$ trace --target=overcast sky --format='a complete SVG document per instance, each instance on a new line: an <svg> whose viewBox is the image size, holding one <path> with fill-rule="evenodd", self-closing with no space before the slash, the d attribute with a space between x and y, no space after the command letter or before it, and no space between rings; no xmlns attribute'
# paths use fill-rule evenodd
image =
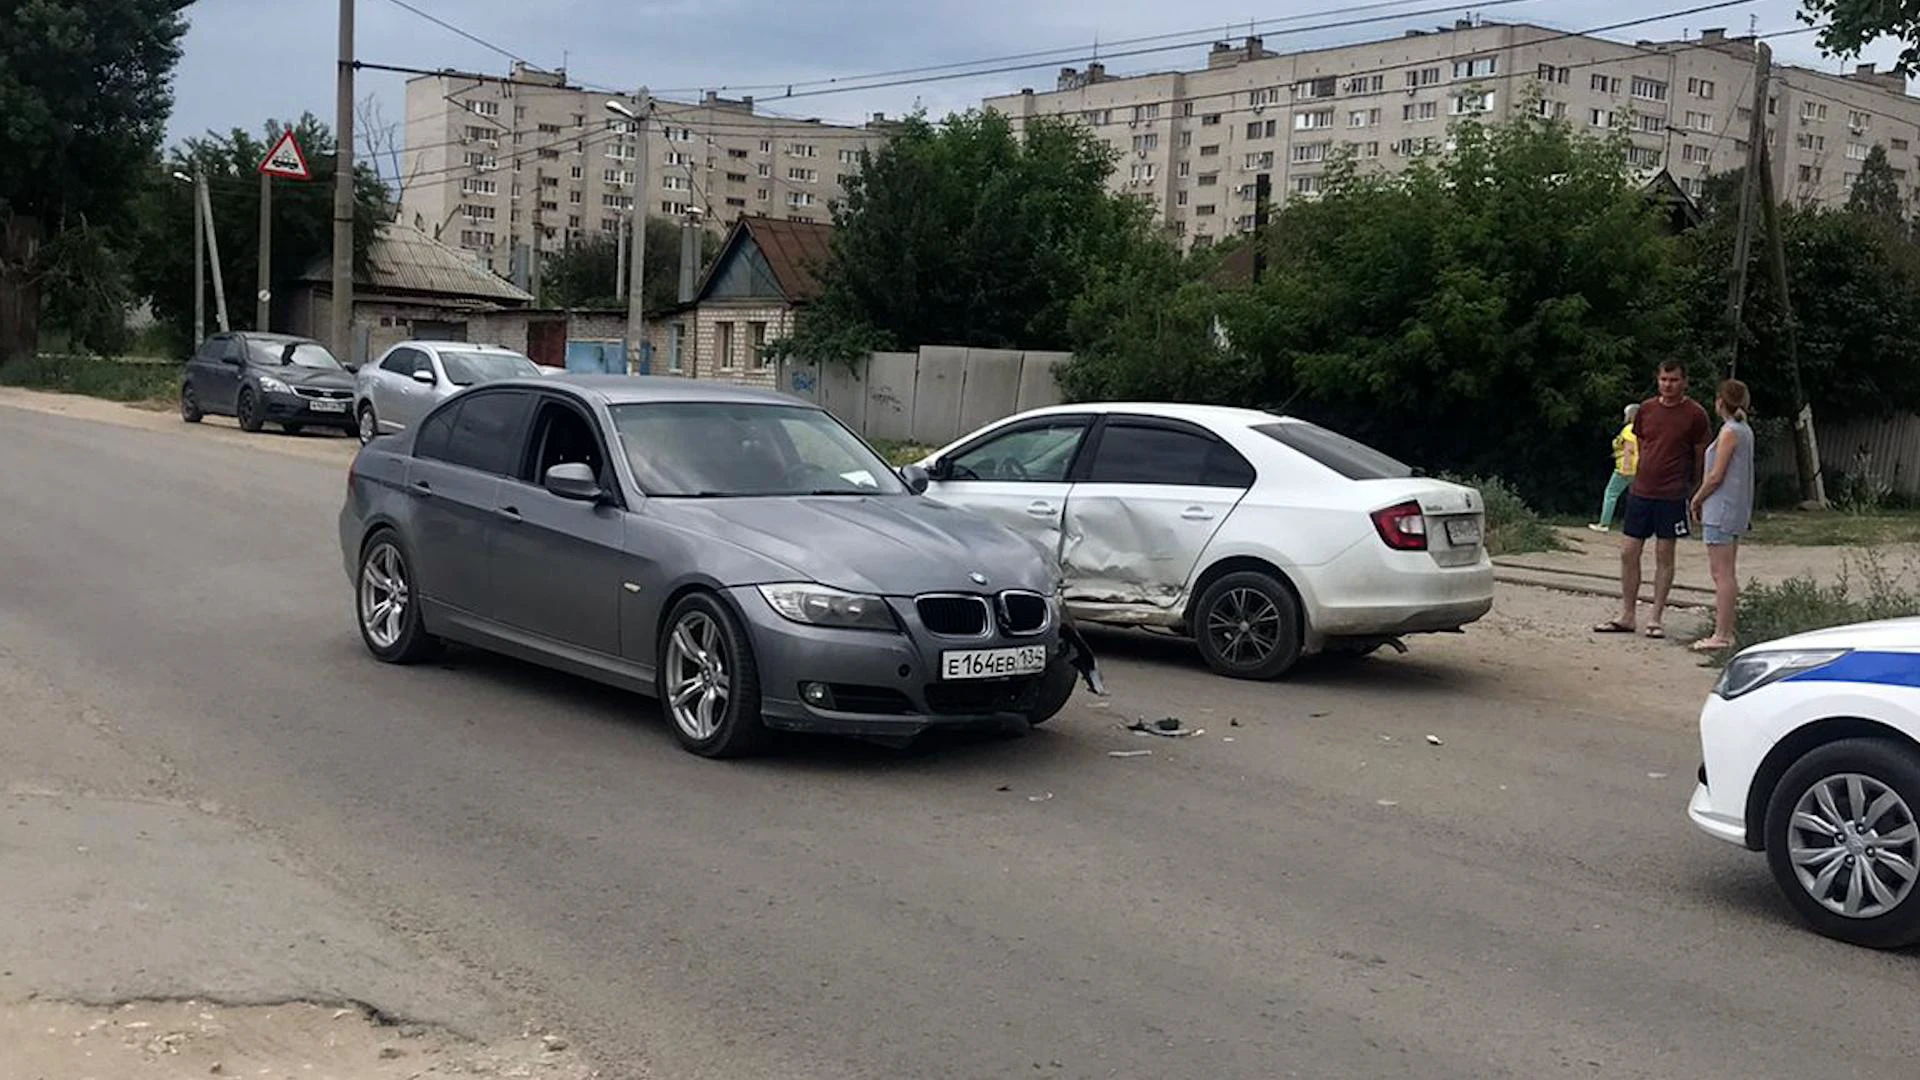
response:
<svg viewBox="0 0 1920 1080"><path fill-rule="evenodd" d="M1344 17L1326 0L802 0L406 0L411 4L535 64L565 68L577 83L650 88L666 97L694 97L700 88L753 87L757 101L783 114L852 121L873 112L906 113L919 104L935 115L978 104L983 96L1051 86L1057 67L1087 60L1090 42L1179 33L1169 44L1203 41L1259 19L1269 48L1280 51L1361 41L1452 21L1454 13L1436 13L1335 30L1312 30L1315 24L1444 8L1449 0L1421 0ZM334 0L196 0L177 78L171 139L313 112L332 121L338 9ZM357 54L363 61L505 74L512 60L384 0L358 0ZM1713 0L1523 0L1479 8L1486 18L1578 30L1699 6ZM1030 70L784 100L767 86L1054 50L1059 52L1014 62L1036 64ZM1608 34L1626 40L1674 38L1712 26L1743 34L1752 18L1762 34L1798 27L1793 0L1757 0ZM1168 51L1109 60L1114 74L1204 66L1203 43ZM389 123L402 119L402 77L361 72L356 96L376 95ZM1821 56L1807 33L1771 39L1779 60L1835 71L1841 64ZM1898 49L1881 45L1863 58L1888 63Z"/></svg>

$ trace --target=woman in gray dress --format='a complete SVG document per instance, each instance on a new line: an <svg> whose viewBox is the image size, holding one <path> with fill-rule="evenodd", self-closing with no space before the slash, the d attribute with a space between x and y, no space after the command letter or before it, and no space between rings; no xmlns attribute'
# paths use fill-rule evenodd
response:
<svg viewBox="0 0 1920 1080"><path fill-rule="evenodd" d="M1695 652L1714 653L1732 648L1735 641L1735 614L1739 589L1736 565L1739 538L1750 529L1754 494L1754 436L1747 422L1751 399L1746 384L1732 378L1722 383L1716 396L1716 411L1724 423L1706 453L1704 481L1691 502L1692 518L1699 524L1707 549L1716 598L1715 632L1691 646Z"/></svg>

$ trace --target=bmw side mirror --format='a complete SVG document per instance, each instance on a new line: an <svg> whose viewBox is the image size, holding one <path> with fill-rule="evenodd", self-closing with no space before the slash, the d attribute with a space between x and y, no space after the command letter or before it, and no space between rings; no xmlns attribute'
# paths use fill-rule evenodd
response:
<svg viewBox="0 0 1920 1080"><path fill-rule="evenodd" d="M908 465L900 468L900 476L912 493L916 495L924 494L929 487L930 477L927 470L918 465Z"/></svg>
<svg viewBox="0 0 1920 1080"><path fill-rule="evenodd" d="M930 470L927 470L929 477L936 481L945 481L951 478L951 463L943 458L933 460Z"/></svg>
<svg viewBox="0 0 1920 1080"><path fill-rule="evenodd" d="M551 493L559 497L575 501L596 502L603 496L603 492L593 471L585 463L572 462L557 464L548 469L544 477L544 486Z"/></svg>
<svg viewBox="0 0 1920 1080"><path fill-rule="evenodd" d="M412 377L415 381L428 386L434 385L436 381L435 377L432 371L428 369L416 368L412 373Z"/></svg>

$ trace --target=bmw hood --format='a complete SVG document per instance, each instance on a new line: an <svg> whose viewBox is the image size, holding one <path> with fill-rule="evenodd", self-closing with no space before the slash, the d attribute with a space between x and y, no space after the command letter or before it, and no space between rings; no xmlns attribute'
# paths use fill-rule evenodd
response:
<svg viewBox="0 0 1920 1080"><path fill-rule="evenodd" d="M673 512L687 527L725 540L790 568L818 583L855 592L901 597L935 591L975 592L1016 588L1052 594L1058 578L1048 561L1030 541L981 516L922 497L900 495L714 499L679 503Z"/></svg>

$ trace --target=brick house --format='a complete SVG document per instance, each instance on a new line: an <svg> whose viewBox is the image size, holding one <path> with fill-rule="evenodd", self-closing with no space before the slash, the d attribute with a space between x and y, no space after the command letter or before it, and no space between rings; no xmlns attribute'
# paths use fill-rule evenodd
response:
<svg viewBox="0 0 1920 1080"><path fill-rule="evenodd" d="M777 382L778 365L766 356L764 345L792 332L798 310L821 293L817 270L827 259L832 228L826 224L747 216L733 224L720 250L699 281L690 300L652 318L648 328L653 350L652 373L772 387Z"/></svg>

